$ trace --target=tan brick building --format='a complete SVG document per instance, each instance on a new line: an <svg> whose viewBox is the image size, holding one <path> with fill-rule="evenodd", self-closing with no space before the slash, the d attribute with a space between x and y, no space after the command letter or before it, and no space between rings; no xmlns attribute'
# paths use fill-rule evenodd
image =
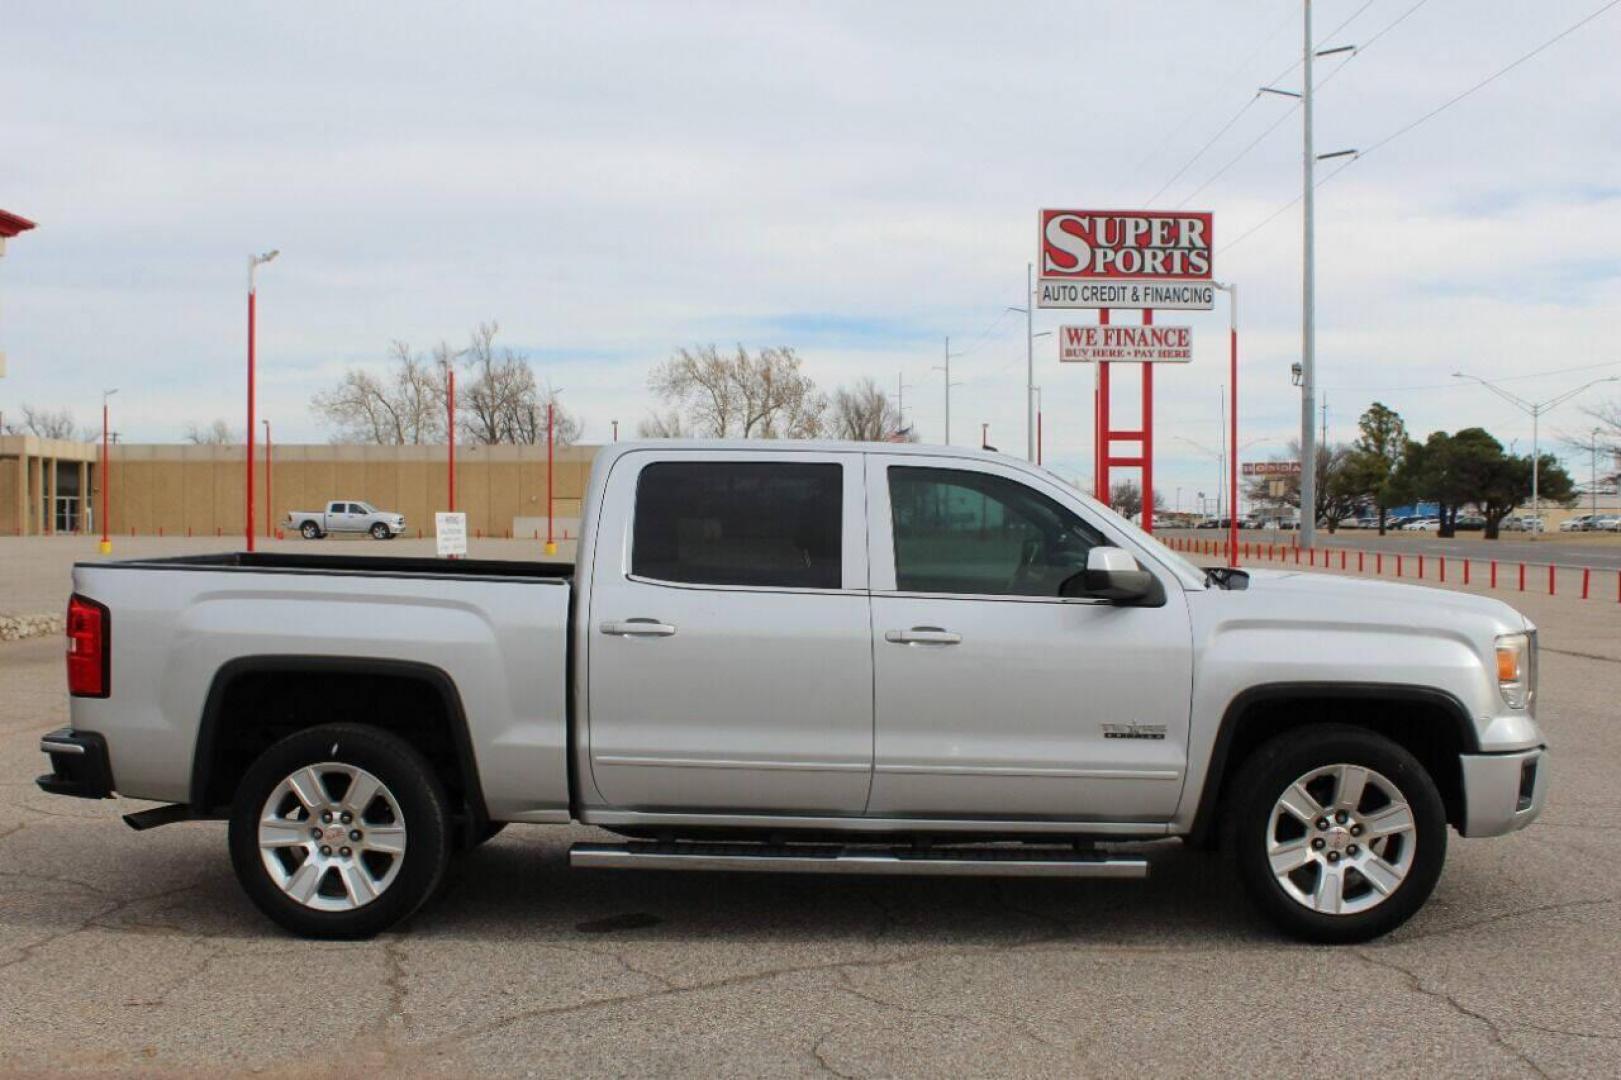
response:
<svg viewBox="0 0 1621 1080"><path fill-rule="evenodd" d="M273 446L268 480L262 444L255 451L255 531L264 536L268 509L271 526L282 527L287 511L320 509L333 499L364 501L407 517L407 536L432 536L433 512L448 509L446 446L363 446L318 444ZM110 522L113 535L240 535L244 527L244 447L159 444L123 444L110 447ZM38 535L51 532L98 532L101 500L99 445L9 435L0 439L0 535ZM545 528L547 467L545 446L461 446L456 451L456 508L467 513L469 534L501 537L520 529L524 536ZM596 446L581 446L557 451L554 467L554 507L558 537L577 534L580 503Z"/></svg>

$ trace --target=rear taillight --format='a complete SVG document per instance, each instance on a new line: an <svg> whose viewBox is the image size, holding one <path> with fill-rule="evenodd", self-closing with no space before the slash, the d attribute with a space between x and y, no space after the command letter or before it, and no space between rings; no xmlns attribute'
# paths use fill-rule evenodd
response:
<svg viewBox="0 0 1621 1080"><path fill-rule="evenodd" d="M66 623L68 643L67 658L67 678L70 694L74 696L106 698L110 692L110 613L104 605L76 594L70 598Z"/></svg>

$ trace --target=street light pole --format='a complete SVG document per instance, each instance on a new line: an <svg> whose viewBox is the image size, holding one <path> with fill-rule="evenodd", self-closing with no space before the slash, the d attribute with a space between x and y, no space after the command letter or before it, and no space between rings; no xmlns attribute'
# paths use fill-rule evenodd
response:
<svg viewBox="0 0 1621 1080"><path fill-rule="evenodd" d="M1593 521L1597 521L1597 503L1598 499L1597 476L1597 439L1600 429L1595 426L1591 433L1590 492L1590 509Z"/></svg>
<svg viewBox="0 0 1621 1080"><path fill-rule="evenodd" d="M254 552L254 472L253 451L256 401L255 384L256 317L256 270L258 265L272 261L280 252L273 249L265 254L248 256L248 317L247 384L246 468L245 533L246 551Z"/></svg>
<svg viewBox="0 0 1621 1080"><path fill-rule="evenodd" d="M272 449L271 422L267 419L262 420L265 432L265 537L269 539L273 538L272 523L273 519L272 464Z"/></svg>
<svg viewBox="0 0 1621 1080"><path fill-rule="evenodd" d="M1541 531L1540 510L1540 454L1539 431L1540 416L1597 384L1621 381L1621 376L1611 376L1594 380L1542 402L1532 402L1522 398L1483 378L1462 372L1454 372L1453 377L1476 382L1527 413L1533 421L1533 454L1532 491L1533 517L1537 519L1536 528L1528 534L1533 538Z"/></svg>
<svg viewBox="0 0 1621 1080"><path fill-rule="evenodd" d="M1228 461L1227 478L1229 497L1229 566L1237 567L1238 523L1239 511L1238 474L1238 288L1236 283L1215 283L1216 288L1228 293L1230 317L1229 348L1229 403L1227 421L1227 441Z"/></svg>
<svg viewBox="0 0 1621 1080"><path fill-rule="evenodd" d="M944 444L949 446L951 441L950 430L950 411L951 389L955 384L951 381L950 372L950 361L952 355L949 344L949 335L944 340L945 344L944 353L944 364L935 366L931 369L944 371Z"/></svg>
<svg viewBox="0 0 1621 1080"><path fill-rule="evenodd" d="M103 391L103 426L102 457L100 481L102 500L102 534L99 546L100 555L111 554L109 506L110 457L109 442L109 414L108 399L119 391L115 388Z"/></svg>

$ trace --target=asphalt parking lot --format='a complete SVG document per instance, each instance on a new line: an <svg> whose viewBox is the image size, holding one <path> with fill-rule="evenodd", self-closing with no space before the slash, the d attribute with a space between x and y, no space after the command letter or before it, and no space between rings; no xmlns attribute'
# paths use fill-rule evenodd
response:
<svg viewBox="0 0 1621 1080"><path fill-rule="evenodd" d="M844 878L569 871L564 853L591 829L514 828L458 863L443 893L401 930L364 943L313 943L290 938L257 915L231 878L222 823L190 823L134 834L118 818L144 804L51 798L35 789L38 735L68 720L59 638L0 644L0 1072L239 1072L312 1077L384 1072L527 1075L932 1076L1351 1074L1616 1076L1621 1073L1621 800L1616 778L1621 759L1621 603L1504 593L1540 624L1543 642L1541 719L1554 750L1550 803L1541 821L1511 838L1453 842L1447 868L1429 905L1395 935L1363 947L1320 949L1282 941L1246 907L1220 859L1169 843L1150 845L1151 877L1128 883ZM66 567L94 541L0 539L0 611L59 610L68 591ZM115 555L156 552L159 541L136 540Z"/></svg>

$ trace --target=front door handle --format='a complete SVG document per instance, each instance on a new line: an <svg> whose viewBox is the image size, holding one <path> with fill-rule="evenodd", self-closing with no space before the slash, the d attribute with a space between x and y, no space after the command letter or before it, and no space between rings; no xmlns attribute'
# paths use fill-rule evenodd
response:
<svg viewBox="0 0 1621 1080"><path fill-rule="evenodd" d="M886 642L921 645L953 645L960 644L962 640L961 635L938 627L920 626L905 630L888 630L884 635Z"/></svg>
<svg viewBox="0 0 1621 1080"><path fill-rule="evenodd" d="M676 634L676 627L650 618L633 618L626 620L616 620L604 621L600 626L600 631L605 635L622 636L668 637Z"/></svg>

